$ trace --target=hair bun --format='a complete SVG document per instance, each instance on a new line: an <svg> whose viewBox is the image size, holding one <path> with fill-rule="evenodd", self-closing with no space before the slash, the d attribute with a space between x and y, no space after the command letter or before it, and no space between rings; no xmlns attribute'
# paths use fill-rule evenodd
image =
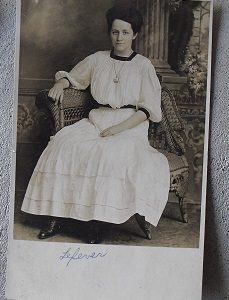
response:
<svg viewBox="0 0 229 300"><path fill-rule="evenodd" d="M138 33L140 30L143 24L143 19L141 14L140 11L135 8L131 2L132 1L124 0L123 0L116 1L115 5L107 11L106 16L108 28L108 32L110 32L112 25L112 24L115 19L119 19L127 22L131 24L134 34Z"/></svg>

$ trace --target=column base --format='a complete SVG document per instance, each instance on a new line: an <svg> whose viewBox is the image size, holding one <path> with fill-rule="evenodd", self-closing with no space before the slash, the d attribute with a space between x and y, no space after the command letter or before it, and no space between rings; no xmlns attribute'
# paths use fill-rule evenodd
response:
<svg viewBox="0 0 229 300"><path fill-rule="evenodd" d="M166 62L161 60L149 58L156 70L158 74L165 75L175 75L176 73L176 72L172 70L170 65Z"/></svg>
<svg viewBox="0 0 229 300"><path fill-rule="evenodd" d="M187 83L187 77L183 76L181 76L174 71L169 67L170 68L163 68L155 66L156 72L162 85L166 85L172 92L175 91L179 91L183 85Z"/></svg>
<svg viewBox="0 0 229 300"><path fill-rule="evenodd" d="M150 57L149 58L156 70L156 72L160 80L161 84L163 84L167 86L173 93L176 92L180 91L181 87L185 84L187 83L187 79L185 76L181 76L171 69L171 67L166 60L157 59Z"/></svg>

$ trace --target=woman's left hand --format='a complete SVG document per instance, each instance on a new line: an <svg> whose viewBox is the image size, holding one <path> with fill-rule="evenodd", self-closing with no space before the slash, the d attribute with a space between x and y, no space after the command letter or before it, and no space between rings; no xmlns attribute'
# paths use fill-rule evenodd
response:
<svg viewBox="0 0 229 300"><path fill-rule="evenodd" d="M146 120L146 114L140 110L139 110L136 112L126 120L122 122L108 128L100 132L100 136L103 137L107 137L121 132L132 128L136 126Z"/></svg>
<svg viewBox="0 0 229 300"><path fill-rule="evenodd" d="M120 126L116 125L113 126L108 128L107 128L104 130L100 132L100 136L102 137L106 137L114 135L121 132L122 131L123 131Z"/></svg>

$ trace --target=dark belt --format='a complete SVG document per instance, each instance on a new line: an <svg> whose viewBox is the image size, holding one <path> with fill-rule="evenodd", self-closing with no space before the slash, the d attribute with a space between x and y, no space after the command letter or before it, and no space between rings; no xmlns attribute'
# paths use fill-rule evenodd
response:
<svg viewBox="0 0 229 300"><path fill-rule="evenodd" d="M137 109L142 111L146 114L147 119L149 119L150 115L149 111L146 109L142 107L141 107ZM131 108L136 110L136 108L137 110L136 106L132 105L125 105L119 108ZM99 107L107 107L112 108L109 104L99 104Z"/></svg>
<svg viewBox="0 0 229 300"><path fill-rule="evenodd" d="M136 109L136 106L132 105L125 105L120 107L121 108L131 108ZM107 107L112 108L109 104L99 104L99 107Z"/></svg>

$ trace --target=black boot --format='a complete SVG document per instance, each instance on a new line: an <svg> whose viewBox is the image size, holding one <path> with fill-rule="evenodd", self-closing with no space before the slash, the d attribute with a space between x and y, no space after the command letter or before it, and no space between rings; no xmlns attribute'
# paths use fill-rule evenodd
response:
<svg viewBox="0 0 229 300"><path fill-rule="evenodd" d="M89 222L89 226L88 230L87 241L85 241L89 244L96 244L100 243L102 239L101 236L101 227L98 220L97 222L94 220Z"/></svg>
<svg viewBox="0 0 229 300"><path fill-rule="evenodd" d="M145 217L138 214L136 214L135 217L137 222L142 230L145 234L147 239L151 240L152 239L151 232L151 224L145 220Z"/></svg>
<svg viewBox="0 0 229 300"><path fill-rule="evenodd" d="M41 239L45 239L51 237L55 235L59 232L60 232L61 225L60 224L60 220L58 218L52 217L46 222L46 223L44 227L41 229L38 235L38 238Z"/></svg>

